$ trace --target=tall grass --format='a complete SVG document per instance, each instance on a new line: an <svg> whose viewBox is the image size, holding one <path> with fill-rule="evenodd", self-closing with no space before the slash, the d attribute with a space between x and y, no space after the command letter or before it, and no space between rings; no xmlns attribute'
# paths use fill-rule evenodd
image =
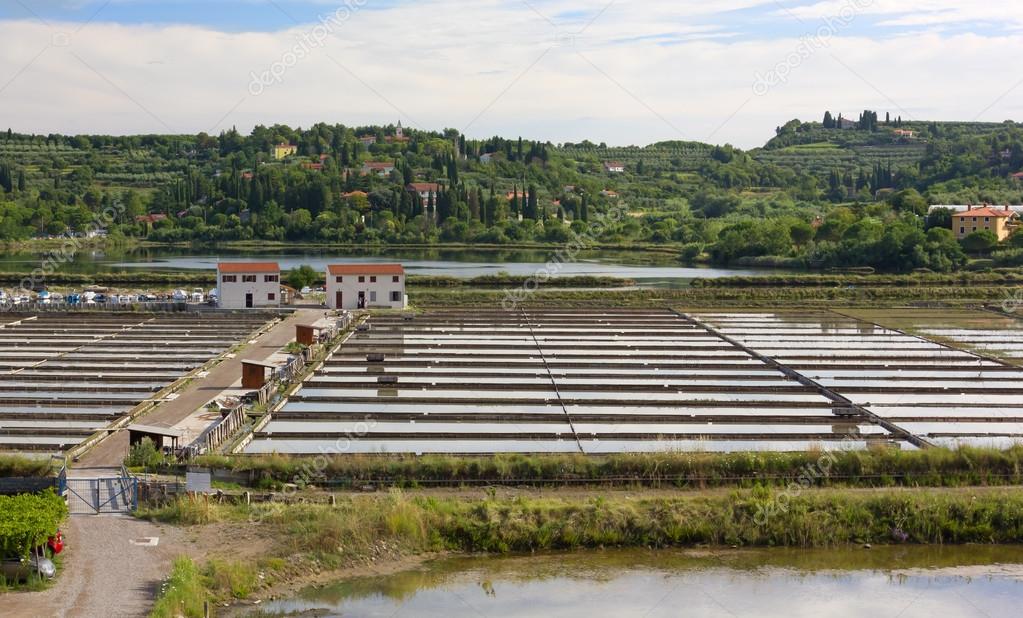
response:
<svg viewBox="0 0 1023 618"><path fill-rule="evenodd" d="M49 459L32 458L13 455L0 455L0 477L45 477L51 475L51 465Z"/></svg>
<svg viewBox="0 0 1023 618"><path fill-rule="evenodd" d="M601 457L565 454L551 455L500 454L485 457L434 455L420 456L368 456L348 455L315 459L277 454L262 456L216 456L200 458L199 465L227 469L248 476L250 484L262 486L291 482L328 484L341 487L377 483L408 487L428 485L432 483L491 482L546 484L586 483L657 484L694 488L717 487L785 486L809 467L815 468L824 452L780 453L776 452L750 453L676 453L612 455ZM889 449L829 452L829 474L820 480L823 485L868 487L1002 485L1023 483L1023 446L1004 450L971 448L904 451Z"/></svg>
<svg viewBox="0 0 1023 618"><path fill-rule="evenodd" d="M269 535L280 542L279 551L307 553L327 558L363 555L380 541L409 552L441 550L500 552L618 546L673 546L701 544L751 546L821 547L855 543L1016 543L1023 542L1023 495L1011 490L977 492L940 490L856 492L825 490L783 494L763 488L693 496L631 498L627 496L469 499L405 494L397 490L383 496L353 496L340 499L335 506L307 504L286 505L277 503L218 507L218 516L259 521Z"/></svg>
<svg viewBox="0 0 1023 618"><path fill-rule="evenodd" d="M183 556L175 559L171 574L155 604L150 614L151 618L202 618L204 614L204 603L208 598L207 587L198 568L192 560L187 557Z"/></svg>

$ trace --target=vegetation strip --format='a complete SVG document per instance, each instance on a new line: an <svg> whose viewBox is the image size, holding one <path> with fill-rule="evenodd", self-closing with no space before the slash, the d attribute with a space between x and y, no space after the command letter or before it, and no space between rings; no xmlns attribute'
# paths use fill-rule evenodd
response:
<svg viewBox="0 0 1023 618"><path fill-rule="evenodd" d="M142 511L139 516L155 521L185 525L257 526L261 536L276 540L276 545L258 558L241 561L210 560L203 568L179 561L153 616L197 616L203 600L223 601L249 597L270 582L301 578L306 569L336 569L380 556L382 549L397 556L439 551L504 553L587 548L710 546L763 547L828 547L868 543L1023 543L1023 497L1017 491L887 491L860 493L827 490L779 492L758 488L725 494L670 497L635 496L465 499L456 497L410 496L397 491L381 496L354 496L339 498L334 505L276 504L226 506L182 498L163 507Z"/></svg>

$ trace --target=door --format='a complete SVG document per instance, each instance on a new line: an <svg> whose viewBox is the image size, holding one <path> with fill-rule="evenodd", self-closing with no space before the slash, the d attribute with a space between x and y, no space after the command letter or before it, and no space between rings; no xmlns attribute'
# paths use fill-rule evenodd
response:
<svg viewBox="0 0 1023 618"><path fill-rule="evenodd" d="M252 308L253 306L253 294L251 293L246 293L245 298L245 307L248 308Z"/></svg>
<svg viewBox="0 0 1023 618"><path fill-rule="evenodd" d="M365 291L358 291L358 308L362 309L366 308L366 304Z"/></svg>
<svg viewBox="0 0 1023 618"><path fill-rule="evenodd" d="M343 309L342 295L342 291L338 290L335 295L335 309Z"/></svg>

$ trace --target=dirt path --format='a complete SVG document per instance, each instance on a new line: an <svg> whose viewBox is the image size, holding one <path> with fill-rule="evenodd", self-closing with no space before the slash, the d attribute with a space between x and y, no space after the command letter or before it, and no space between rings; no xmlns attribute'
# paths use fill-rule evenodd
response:
<svg viewBox="0 0 1023 618"><path fill-rule="evenodd" d="M224 360L211 369L204 378L194 380L174 400L160 404L150 413L141 418L141 422L161 425L172 425L186 418L239 380L241 376L241 364L243 360L265 360L295 338L295 325L313 323L324 315L325 309L300 309L279 323L252 343L248 343L232 358ZM121 431L109 437L86 453L76 466L100 467L105 466L119 466L128 452L128 432Z"/></svg>
<svg viewBox="0 0 1023 618"><path fill-rule="evenodd" d="M98 516L74 516L64 525L67 547L63 556L63 568L52 588L42 592L14 593L0 596L0 614L8 618L74 617L105 618L147 616L161 583L168 576L174 558L189 549L184 529L162 526L124 516L102 515ZM155 546L145 544L154 536L157 540Z"/></svg>

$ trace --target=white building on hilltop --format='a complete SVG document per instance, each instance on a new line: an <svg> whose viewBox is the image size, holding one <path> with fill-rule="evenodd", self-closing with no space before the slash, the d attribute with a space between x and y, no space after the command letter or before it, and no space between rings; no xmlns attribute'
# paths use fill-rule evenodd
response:
<svg viewBox="0 0 1023 618"><path fill-rule="evenodd" d="M407 306L407 298L405 292L405 275L403 267L399 264L356 264L327 265L326 278L326 300L329 308L336 309L387 308L402 309Z"/></svg>
<svg viewBox="0 0 1023 618"><path fill-rule="evenodd" d="M277 262L244 263L240 262L225 262L217 265L218 304L219 308L234 309L276 307L280 306L280 268Z"/></svg>

